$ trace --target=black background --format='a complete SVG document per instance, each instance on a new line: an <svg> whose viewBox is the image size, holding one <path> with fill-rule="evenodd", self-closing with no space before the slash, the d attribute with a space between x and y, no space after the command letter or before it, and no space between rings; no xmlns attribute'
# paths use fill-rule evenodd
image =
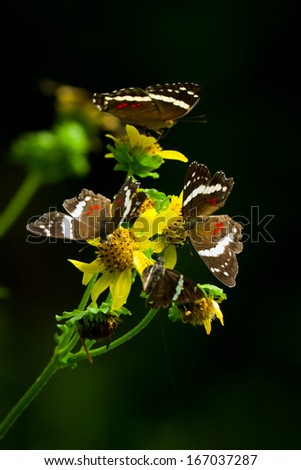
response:
<svg viewBox="0 0 301 470"><path fill-rule="evenodd" d="M39 92L38 81L47 78L96 91L107 91L128 86L146 86L159 82L192 81L202 84L204 96L194 113L208 115L208 124L178 124L162 142L163 148L181 150L189 159L207 164L212 172L222 169L235 179L235 187L226 206L227 213L250 220L246 226L244 252L239 256L240 270L235 289L226 289L228 299L223 305L225 328L213 322L212 334L207 337L203 329L169 322L165 311L161 312L148 328L127 344L96 360L92 366L83 361L76 369L59 372L20 418L1 444L8 449L255 449L300 448L300 369L301 361L300 330L298 242L299 238L298 218L300 99L300 48L298 19L289 2L257 2L221 1L128 3L63 1L41 2L31 0L5 8L5 28L2 32L1 82L2 122L0 137L1 163L1 208L7 204L25 177L21 169L8 164L7 151L12 140L22 132L49 128L53 121L53 101ZM111 197L118 191L124 176L112 171L113 163L94 155L91 161L92 171L83 181L73 180L42 187L1 244L1 282L12 291L10 299L1 302L0 335L1 417L5 415L36 378L51 357L55 330L54 315L76 307L82 295L81 276L65 259L79 257L77 244L52 244L30 245L26 243L25 223L32 215L44 212L49 205L60 207L63 199L77 195L83 186ZM144 185L175 194L181 192L186 165L169 161L163 166L160 179L143 181ZM182 248L177 268L196 281L215 283L214 279L190 249ZM266 227L274 243L257 234L256 220L251 220L251 206L260 216L275 215ZM139 291L138 284L129 306L134 311L130 324L136 324L143 315L144 303L136 300Z"/></svg>

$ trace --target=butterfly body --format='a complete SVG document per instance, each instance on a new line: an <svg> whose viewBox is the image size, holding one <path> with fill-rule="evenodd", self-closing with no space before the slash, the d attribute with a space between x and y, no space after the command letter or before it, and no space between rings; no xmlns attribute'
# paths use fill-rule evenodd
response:
<svg viewBox="0 0 301 470"><path fill-rule="evenodd" d="M119 118L122 123L138 126L157 131L162 129L171 127L181 118L191 111L200 99L201 89L199 85L192 83L174 83L172 84L159 84L147 87L145 90L137 87L125 88L108 93L95 93L93 97L93 101L96 107L101 111L108 112Z"/></svg>

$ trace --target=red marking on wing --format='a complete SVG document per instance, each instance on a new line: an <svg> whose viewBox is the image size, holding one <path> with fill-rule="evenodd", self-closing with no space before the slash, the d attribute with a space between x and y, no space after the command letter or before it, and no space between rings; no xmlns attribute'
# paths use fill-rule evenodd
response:
<svg viewBox="0 0 301 470"><path fill-rule="evenodd" d="M98 212L101 208L101 205L92 205L90 206L88 211L86 211L85 215L87 215L87 216L92 214L93 212L93 211L97 210Z"/></svg>
<svg viewBox="0 0 301 470"><path fill-rule="evenodd" d="M214 234L217 234L222 230L223 226L222 222L217 222L216 225L217 228L214 230Z"/></svg>
<svg viewBox="0 0 301 470"><path fill-rule="evenodd" d="M215 198L205 198L205 202L212 205L216 205L217 203L217 199Z"/></svg>
<svg viewBox="0 0 301 470"><path fill-rule="evenodd" d="M116 106L116 109L121 109L128 106L128 103L124 102L121 103Z"/></svg>
<svg viewBox="0 0 301 470"><path fill-rule="evenodd" d="M141 105L141 103L140 103L136 102L138 103L132 103L130 106L133 108L142 106Z"/></svg>

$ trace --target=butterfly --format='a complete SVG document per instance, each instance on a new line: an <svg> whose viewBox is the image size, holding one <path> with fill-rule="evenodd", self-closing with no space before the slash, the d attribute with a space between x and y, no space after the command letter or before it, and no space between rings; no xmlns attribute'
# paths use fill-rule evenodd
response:
<svg viewBox="0 0 301 470"><path fill-rule="evenodd" d="M173 83L171 84L158 84L144 89L136 87L124 88L108 93L95 93L93 97L93 102L97 108L101 111L107 112L119 118L122 123L138 126L157 131L166 128L170 128L180 119L191 111L194 106L198 103L201 93L201 87L193 83Z"/></svg>
<svg viewBox="0 0 301 470"><path fill-rule="evenodd" d="M172 303L185 304L185 303L189 304L199 300L205 296L195 283L187 277L173 269L164 268L164 260L160 259L157 262L145 268L142 274L142 281L143 289L147 295L149 293L148 301L155 309L168 307Z"/></svg>
<svg viewBox="0 0 301 470"><path fill-rule="evenodd" d="M182 213L189 235L190 240L197 253L202 259L213 274L224 284L230 287L235 286L235 280L238 270L238 266L236 255L242 251L243 247L241 240L242 234L242 226L227 215L210 215L224 205L233 187L234 183L233 178L226 178L224 172L220 171L216 172L212 177L206 165L194 161L189 167L185 177L183 194Z"/></svg>
<svg viewBox="0 0 301 470"><path fill-rule="evenodd" d="M64 201L63 206L69 215L63 212L55 211L45 213L36 220L27 225L27 230L37 235L74 240L85 240L99 237L103 238L114 231L118 226L134 217L136 212L148 196L143 192L137 192L140 183L134 182L132 178L128 178L119 191L112 204L111 200L100 194L95 194L92 190L83 189L78 196Z"/></svg>

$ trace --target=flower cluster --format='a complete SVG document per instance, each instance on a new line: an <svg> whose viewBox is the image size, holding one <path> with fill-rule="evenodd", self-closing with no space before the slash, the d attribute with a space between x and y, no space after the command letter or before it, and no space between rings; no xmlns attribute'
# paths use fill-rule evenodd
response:
<svg viewBox="0 0 301 470"><path fill-rule="evenodd" d="M108 152L105 157L116 161L114 169L126 172L126 181L113 202L105 197L84 189L78 198L66 200L64 206L71 216L56 212L45 214L37 221L27 226L28 230L40 235L64 237L67 232L70 239L80 240L80 233L86 234L84 238L94 251L94 260L88 263L81 260L68 260L83 273L82 281L87 287L89 306L86 300L80 309L65 313L59 318L61 331L69 327L75 328L91 363L89 348L95 340L104 340L109 344L113 333L120 323L120 316L131 314L125 307L133 284L137 279L142 282L142 297L146 298L152 311L161 308L169 308L170 321L179 321L196 326L203 325L207 334L211 333L211 322L217 318L223 326L223 316L219 305L226 297L222 290L207 284L197 284L174 269L177 263L178 249L190 240L197 252L215 276L228 286L234 285L237 266L235 255L243 249L240 242L241 227L227 216L205 218L223 205L233 185L233 178L227 179L223 172L217 172L212 179L207 166L195 162L190 165L185 178L184 190L178 195L169 195L152 188L140 188L136 178L159 178L157 170L168 160L176 160L187 164L188 158L178 151L163 149L158 140L162 138L159 127L153 121L148 129L157 129L157 138L127 123L126 119L119 121L113 113L99 113L92 104L90 94L84 90L47 83L45 88L57 97L57 110L61 122L69 123L70 117L74 125L84 120L87 137L94 143L99 127L112 133L105 136L111 141L107 145ZM168 95L172 89L166 88L167 95L162 98L160 89L149 96L140 95L141 91L137 90L137 103L133 103L133 97L124 90L117 91L110 95L99 95L98 109L106 108L115 99L115 110L126 110L132 114L129 122L135 123L134 108L157 98L177 106L179 113L184 113L199 100L199 86L191 85L192 89L179 84L176 92L186 91L188 103ZM16 155L28 154L29 138L19 143L15 150ZM216 265L215 260L224 249L225 255L222 262ZM156 108L157 117L163 126L168 127L168 121L160 121L160 111ZM200 220L199 216L205 216L202 227L196 227ZM105 225L108 221L114 227L107 231ZM105 217L100 217L100 209L106 209ZM62 337L58 341L58 345L65 343ZM68 223L69 229L63 226L63 221ZM81 153L86 149L79 148Z"/></svg>
<svg viewBox="0 0 301 470"><path fill-rule="evenodd" d="M106 302L110 302L111 312L115 312L122 308L126 303L137 273L141 278L147 267L155 263L159 255L164 258L164 265L166 269L173 270L177 262L177 248L185 243L188 237L187 228L182 216L183 194L168 196L154 189L143 189L147 196L145 201L139 209L139 215L132 220L119 226L103 239L95 238L87 242L95 248L95 259L89 263L76 260L68 260L83 273L83 284L87 285L95 274L99 276L91 291L91 298L93 303L98 302L101 294L108 290L109 292ZM135 127L128 125L125 128L125 134L119 137L109 136L114 142L115 146L107 145L111 152L105 157L115 158L118 163L115 168L126 171L128 175L147 176L156 176L153 170L158 168L164 158L180 160L186 162L186 157L175 151L162 150L155 138L139 133ZM221 289L212 286L199 301L194 301L178 305L171 301L169 318L173 321L178 320L195 326L204 325L207 334L211 333L211 321L217 317L223 325L223 317L219 304L225 297Z"/></svg>

